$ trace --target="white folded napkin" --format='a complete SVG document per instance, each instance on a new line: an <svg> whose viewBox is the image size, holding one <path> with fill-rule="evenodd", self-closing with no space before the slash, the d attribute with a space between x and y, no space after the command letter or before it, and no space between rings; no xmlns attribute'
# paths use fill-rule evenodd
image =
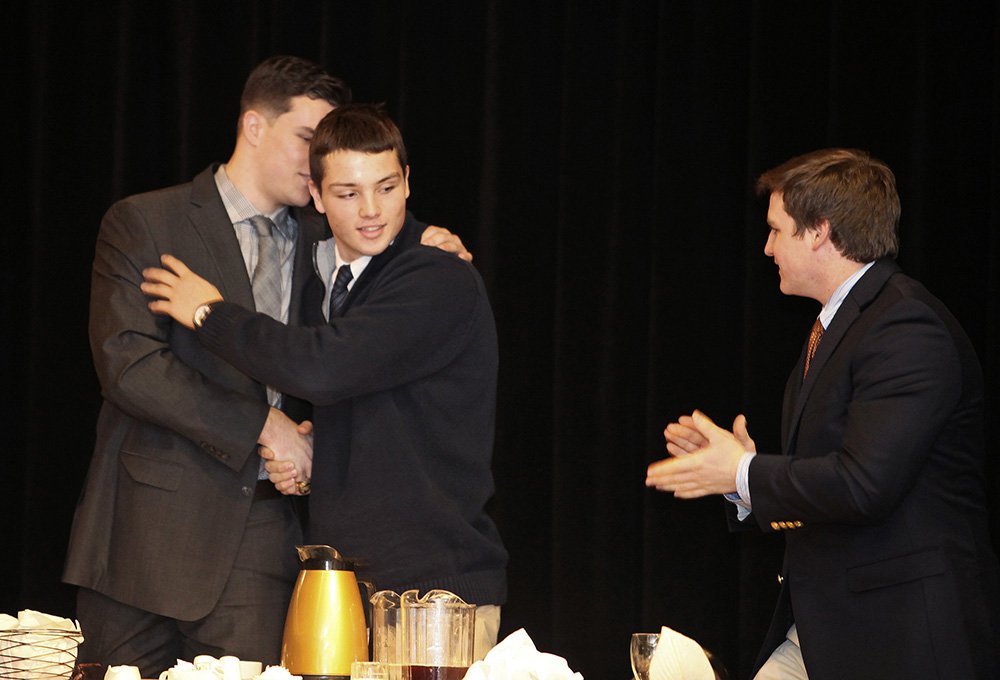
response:
<svg viewBox="0 0 1000 680"><path fill-rule="evenodd" d="M661 630L658 642L650 664L650 680L714 680L715 674L703 648L694 640L665 626Z"/></svg>
<svg viewBox="0 0 1000 680"><path fill-rule="evenodd" d="M107 668L104 676L104 680L140 680L141 676L138 667L130 665L112 665Z"/></svg>
<svg viewBox="0 0 1000 680"><path fill-rule="evenodd" d="M255 680L302 680L301 676L293 675L285 668L279 665L280 666L268 666L261 674L257 675Z"/></svg>
<svg viewBox="0 0 1000 680"><path fill-rule="evenodd" d="M31 628L38 629L51 629L73 631L79 631L79 624L73 620L27 609L19 611L16 628L27 629Z"/></svg>
<svg viewBox="0 0 1000 680"><path fill-rule="evenodd" d="M464 680L584 680L581 674L570 669L565 659L555 655L538 651L523 627L512 633L494 647L486 656L484 660L475 662L469 669Z"/></svg>

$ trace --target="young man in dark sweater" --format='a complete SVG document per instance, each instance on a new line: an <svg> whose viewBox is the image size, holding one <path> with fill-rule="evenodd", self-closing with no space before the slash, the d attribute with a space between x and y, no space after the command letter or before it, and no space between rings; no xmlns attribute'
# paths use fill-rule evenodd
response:
<svg viewBox="0 0 1000 680"><path fill-rule="evenodd" d="M477 659L496 642L500 607L506 599L506 553L495 526L483 508L494 491L491 471L498 353L492 312L482 280L471 265L452 255L418 244L423 226L406 213L409 168L399 129L378 107L352 104L332 111L317 127L310 149L311 191L317 209L326 215L334 238L318 245L314 256L317 278L305 294L314 325L293 328L224 300L218 289L167 254L162 259L165 269L146 269L143 292L158 299L149 306L194 330L204 346L254 378L314 404L315 445L311 484L309 541L331 544L363 564L359 574L384 590L445 588L477 605Z"/></svg>

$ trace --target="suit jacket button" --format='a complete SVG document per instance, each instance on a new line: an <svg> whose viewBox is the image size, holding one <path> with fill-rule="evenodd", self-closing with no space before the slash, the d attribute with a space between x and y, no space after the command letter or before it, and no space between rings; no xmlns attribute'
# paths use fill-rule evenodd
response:
<svg viewBox="0 0 1000 680"><path fill-rule="evenodd" d="M254 491L255 490L247 486L243 486L241 490L242 494L246 497L249 497L253 495Z"/></svg>
<svg viewBox="0 0 1000 680"><path fill-rule="evenodd" d="M778 573L777 577L777 581L779 585L783 584L784 579L782 575Z"/></svg>

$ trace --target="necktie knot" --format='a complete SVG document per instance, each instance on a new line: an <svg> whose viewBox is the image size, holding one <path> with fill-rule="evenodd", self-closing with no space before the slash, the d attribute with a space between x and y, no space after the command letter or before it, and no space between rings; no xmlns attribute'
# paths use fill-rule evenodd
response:
<svg viewBox="0 0 1000 680"><path fill-rule="evenodd" d="M819 318L817 318L812 327L808 341L803 378L808 374L810 364L815 354L824 333L824 328Z"/></svg>
<svg viewBox="0 0 1000 680"><path fill-rule="evenodd" d="M258 238L271 238L273 235L273 230L275 226L272 220L262 215L256 215L250 218L250 223L254 228Z"/></svg>
<svg viewBox="0 0 1000 680"><path fill-rule="evenodd" d="M331 291L329 316L331 319L341 314L344 308L346 302L348 291L348 285L353 278L353 273L349 264L342 264L338 269Z"/></svg>

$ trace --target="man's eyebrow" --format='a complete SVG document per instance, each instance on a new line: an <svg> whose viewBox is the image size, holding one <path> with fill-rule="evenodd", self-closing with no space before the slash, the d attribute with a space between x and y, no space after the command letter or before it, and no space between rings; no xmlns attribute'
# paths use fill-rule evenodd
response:
<svg viewBox="0 0 1000 680"><path fill-rule="evenodd" d="M358 186L358 184L354 182L330 182L327 186L336 187L351 187ZM375 184L380 184L387 181L398 178L402 175L398 172L394 172L376 181Z"/></svg>

